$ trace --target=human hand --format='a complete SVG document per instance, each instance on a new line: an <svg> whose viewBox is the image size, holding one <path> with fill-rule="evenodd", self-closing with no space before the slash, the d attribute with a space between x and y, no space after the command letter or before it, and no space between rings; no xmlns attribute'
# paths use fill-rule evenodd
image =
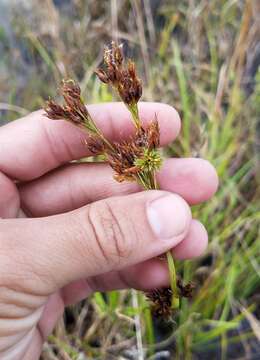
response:
<svg viewBox="0 0 260 360"><path fill-rule="evenodd" d="M66 121L52 121L43 116L43 111L38 111L0 128L0 250L0 358L4 360L21 359L34 360L39 358L44 341L63 312L64 306L78 302L93 292L132 287L145 290L168 285L169 279L167 264L156 257L171 248L175 258L184 259L200 256L207 244L207 234L202 224L196 220L192 220L189 206L209 199L216 191L218 182L215 170L207 161L200 159L167 159L158 177L162 191L143 191L134 183L118 183L112 179L112 171L107 164L79 163L66 164L72 160L86 156L85 133ZM101 130L112 141L125 139L133 130L128 112L122 103L90 105L88 109ZM156 112L159 121L162 146L173 141L180 131L180 121L177 113L171 106L157 103L140 103L140 114L144 123L153 119Z"/></svg>

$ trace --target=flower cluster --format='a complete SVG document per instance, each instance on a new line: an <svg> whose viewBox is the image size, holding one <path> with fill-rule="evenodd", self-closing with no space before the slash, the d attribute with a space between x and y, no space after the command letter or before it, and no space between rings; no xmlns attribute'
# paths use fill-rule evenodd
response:
<svg viewBox="0 0 260 360"><path fill-rule="evenodd" d="M61 105L51 99L46 102L45 110L48 117L52 119L65 119L81 127L85 127L88 131L90 136L87 142L87 146L93 155L104 154L108 162L115 172L115 179L120 182L125 181L137 181L143 186L148 189L154 188L155 179L154 178L154 172L160 168L162 161L159 153L157 149L160 143L160 133L157 119L150 122L145 129L139 119L133 122L136 126L136 132L130 139L121 143L111 144L103 135L97 127L82 99L80 86L74 80L63 80L60 88L60 92L64 100L64 104ZM105 58L110 57L106 61L117 65L122 64L122 56L121 49L117 48L113 44L113 51L109 52L111 58L108 54L108 50L105 51ZM134 107L138 104L134 102L130 107ZM121 86L123 86L123 78L121 78ZM129 92L125 87L125 92ZM138 126L135 122L138 121Z"/></svg>
<svg viewBox="0 0 260 360"><path fill-rule="evenodd" d="M68 120L76 125L86 128L93 136L100 132L97 128L88 111L81 96L81 90L79 85L73 80L71 79L68 80L63 80L60 89L60 93L64 99L64 103L65 104L61 105L51 99L46 102L45 110L48 117L55 120L62 119Z"/></svg>
<svg viewBox="0 0 260 360"><path fill-rule="evenodd" d="M129 105L137 103L141 97L142 93L142 85L141 80L137 77L136 70L134 62L130 60L125 65L122 49L122 45L116 45L113 41L111 47L112 48L106 48L104 52L104 59L105 69L100 68L95 71L100 80L104 83L112 85L118 92L118 93L125 104Z"/></svg>
<svg viewBox="0 0 260 360"><path fill-rule="evenodd" d="M131 60L125 61L122 48L122 44L118 45L112 41L111 47L106 47L104 53L104 69L100 68L95 71L96 74L103 83L111 85L131 112L134 121L137 128L141 125L139 120L137 104L141 97L142 93L142 82L138 77L136 71L135 63Z"/></svg>
<svg viewBox="0 0 260 360"><path fill-rule="evenodd" d="M143 186L147 188L152 188L151 178L148 175L159 169L162 163L161 157L156 148L159 143L159 132L158 121L154 122L151 122L145 130L142 126L137 132L134 137L127 141L115 144L115 150L108 152L108 161L110 165L114 170L116 174L115 179L120 182L126 180L139 182Z"/></svg>
<svg viewBox="0 0 260 360"><path fill-rule="evenodd" d="M170 287L165 287L160 289L155 289L146 293L146 296L151 303L152 307L153 314L157 317L167 319L171 317L173 311L172 307L172 303L173 291ZM183 284L180 278L178 278L177 283L178 290L181 297L190 298L192 297L192 293L195 285L191 284L183 285Z"/></svg>
<svg viewBox="0 0 260 360"><path fill-rule="evenodd" d="M112 85L129 110L132 116L132 120L135 127L135 134L129 139L120 143L112 143L104 136L95 123L88 111L82 98L80 87L75 81L71 80L62 81L60 91L65 103L61 105L52 100L47 101L45 107L46 115L51 119L64 119L87 130L89 137L86 144L92 155L103 154L114 171L116 180L120 182L125 181L136 181L145 189L158 189L158 185L156 181L156 172L160 168L162 161L158 148L160 145L160 132L158 122L155 117L145 128L141 121L138 110L138 102L142 94L142 84L136 73L135 64L131 61L126 62L123 55L122 46L112 43L111 48L105 48L104 55L104 69L100 69L96 70L96 74L103 83ZM179 296L189 297L192 289L190 285L183 286L180 280L176 280L174 263L170 250L167 254L167 259L170 272L171 284L170 288L156 289L147 293L147 297L153 304L153 308L156 314L163 317L169 317L179 306Z"/></svg>

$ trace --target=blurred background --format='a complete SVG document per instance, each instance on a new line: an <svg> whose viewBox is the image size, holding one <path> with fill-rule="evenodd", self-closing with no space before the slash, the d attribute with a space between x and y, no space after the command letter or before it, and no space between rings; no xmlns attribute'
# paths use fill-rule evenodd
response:
<svg viewBox="0 0 260 360"><path fill-rule="evenodd" d="M259 195L260 97L260 1L220 0L113 0L107 1L81 0L0 0L0 123L11 121L41 107L47 98L56 94L57 87L62 78L72 77L79 80L87 103L113 101L111 91L94 76L93 72L100 63L104 46L113 39L124 43L125 52L137 62L140 77L144 80L143 100L162 101L174 106L182 116L182 130L179 140L167 148L166 156L198 156L206 158L214 164L220 177L220 186L217 195L208 203L193 208L194 217L200 218L209 231L209 246L206 254L197 260L177 262L178 271L187 282L191 281L197 286L192 300L183 300L181 311L170 321L161 321L153 317L142 294L126 291L97 294L76 306L69 308L44 347L41 360L77 359L260 359L260 279Z"/></svg>

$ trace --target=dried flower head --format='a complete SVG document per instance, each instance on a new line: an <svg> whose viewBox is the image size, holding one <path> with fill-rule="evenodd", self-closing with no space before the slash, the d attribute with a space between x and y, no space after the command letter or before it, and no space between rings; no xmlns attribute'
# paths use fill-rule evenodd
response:
<svg viewBox="0 0 260 360"><path fill-rule="evenodd" d="M156 147L159 142L159 128L157 120L148 125L148 126L145 130L142 126L130 140L120 143L114 144L114 150L110 151L108 148L107 154L108 162L115 172L115 179L120 182L125 181L137 181L143 183L142 178L148 174L153 173L159 169L162 163L161 157Z"/></svg>
<svg viewBox="0 0 260 360"><path fill-rule="evenodd" d="M171 306L173 293L171 288L169 287L165 287L160 289L155 289L151 291L146 293L147 298L150 302L152 311L155 316L161 318L168 319L173 315L173 311Z"/></svg>
<svg viewBox="0 0 260 360"><path fill-rule="evenodd" d="M59 89L60 94L62 95L65 103L61 105L50 99L46 102L45 111L47 116L51 119L64 119L70 121L76 125L84 127L93 135L99 134L99 130L98 130L87 109L81 96L81 90L79 85L73 80L69 79L70 80L63 80Z"/></svg>
<svg viewBox="0 0 260 360"><path fill-rule="evenodd" d="M111 151L110 147L107 146L106 142L101 138L97 136L89 136L89 138L86 142L85 140L85 144L90 152L94 155L99 155L104 154L108 151Z"/></svg>
<svg viewBox="0 0 260 360"><path fill-rule="evenodd" d="M85 120L89 115L85 106L81 99L81 93L79 85L72 80L63 80L59 90L64 99L65 103L62 105L57 104L55 101L51 100L47 101L45 108L48 117L55 119L65 119L70 121L76 124L84 124Z"/></svg>
<svg viewBox="0 0 260 360"><path fill-rule="evenodd" d="M153 314L157 317L161 318L168 319L174 314L174 310L172 307L173 290L169 287L165 287L160 289L155 289L146 293L146 298L150 301L152 309ZM178 279L177 282L178 292L181 297L192 298L192 292L194 288L194 284L188 283L187 285L183 285L182 279Z"/></svg>
<svg viewBox="0 0 260 360"><path fill-rule="evenodd" d="M105 69L98 68L95 72L96 74L103 83L109 84L113 86L117 91L124 103L130 106L137 103L141 97L142 93L142 84L136 73L136 70L134 62L130 60L125 64L124 56L122 50L123 44L118 45L113 41L110 48L106 47L104 53L104 59Z"/></svg>
<svg viewBox="0 0 260 360"><path fill-rule="evenodd" d="M178 278L177 280L177 284L178 290L180 294L181 297L190 298L192 297L195 286L193 283L188 283L185 285L184 285L182 280L180 279L182 278Z"/></svg>

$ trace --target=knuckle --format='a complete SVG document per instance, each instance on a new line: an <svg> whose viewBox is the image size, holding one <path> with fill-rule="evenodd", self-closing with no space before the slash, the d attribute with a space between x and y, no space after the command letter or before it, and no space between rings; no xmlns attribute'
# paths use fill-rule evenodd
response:
<svg viewBox="0 0 260 360"><path fill-rule="evenodd" d="M98 204L91 204L88 213L88 219L96 245L96 247L100 254L106 262L115 266L119 265L122 259L130 256L133 249L133 236L128 236L130 225L123 215L119 217L118 215L109 201L103 201Z"/></svg>

